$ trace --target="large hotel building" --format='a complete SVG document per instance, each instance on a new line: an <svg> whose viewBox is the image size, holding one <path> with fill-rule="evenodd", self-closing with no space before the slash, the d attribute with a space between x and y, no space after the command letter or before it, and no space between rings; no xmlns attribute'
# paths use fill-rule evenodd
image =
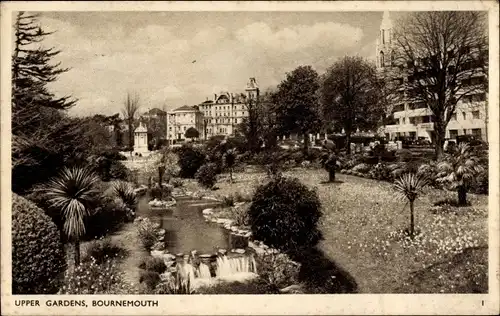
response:
<svg viewBox="0 0 500 316"><path fill-rule="evenodd" d="M392 139L403 136L410 137L415 139L422 138L432 141L433 137L433 133L432 111L424 104L420 102L412 101L408 91L402 86L399 90L400 95L405 97L398 98L396 102L392 105L392 114L394 119L390 125L386 125L383 132L387 138ZM447 126L445 138L452 139L459 135L471 134L486 140L487 108L486 100L487 96L485 90L469 95L462 97L457 105L455 113ZM384 13L377 42L376 55L376 63L379 71L390 72L396 73L400 69L394 66L395 58L393 47L393 31L392 24L388 11ZM479 85L487 78L479 73L477 77L469 79L468 82L462 82L462 85ZM398 80L400 84L410 79L406 73L399 76L394 76L396 84Z"/></svg>
<svg viewBox="0 0 500 316"><path fill-rule="evenodd" d="M231 136L235 134L237 126L242 123L244 118L249 116L248 107L249 102L256 102L259 97L259 88L255 78L250 78L245 89L245 93L237 93L223 92L214 95L213 100L207 100L198 105L192 106L183 106L168 113L167 130L167 140L171 142L176 141L185 141L185 131L191 127L197 128L201 138L207 138L218 135Z"/></svg>

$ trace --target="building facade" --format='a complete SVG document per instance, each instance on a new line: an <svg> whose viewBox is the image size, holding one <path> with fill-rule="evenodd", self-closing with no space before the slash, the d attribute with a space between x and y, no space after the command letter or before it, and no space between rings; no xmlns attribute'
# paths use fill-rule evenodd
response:
<svg viewBox="0 0 500 316"><path fill-rule="evenodd" d="M186 105L181 107L167 113L167 142L172 143L181 141L185 141L186 137L185 136L187 130L192 127L196 129L200 133L200 137L202 137L203 125L203 113L199 110L198 106L188 106Z"/></svg>
<svg viewBox="0 0 500 316"><path fill-rule="evenodd" d="M393 25L388 12L384 12L376 47L376 61L377 69L381 72L390 73L390 78L394 79L392 84L396 84L397 96L390 106L393 120L390 124L384 126L383 132L387 138L392 139L399 137L408 137L416 139L425 139L432 141L434 137L433 113L423 102L412 101L411 91L407 91L403 84L412 79L410 75L405 75L395 63L396 59L394 45ZM447 126L445 138L453 139L460 135L474 135L486 141L487 115L487 96L485 89L464 96L459 100L455 112ZM468 82L462 82L462 86L479 85L487 78L479 73L477 77L468 79Z"/></svg>
<svg viewBox="0 0 500 316"><path fill-rule="evenodd" d="M245 88L245 93L237 93L223 92L214 95L213 100L207 100L203 102L198 106L202 116L203 127L200 133L204 138L208 138L212 136L220 135L225 136L234 136L237 129L237 126L243 122L244 118L248 117L250 102L257 102L259 97L259 88L255 78L250 78Z"/></svg>

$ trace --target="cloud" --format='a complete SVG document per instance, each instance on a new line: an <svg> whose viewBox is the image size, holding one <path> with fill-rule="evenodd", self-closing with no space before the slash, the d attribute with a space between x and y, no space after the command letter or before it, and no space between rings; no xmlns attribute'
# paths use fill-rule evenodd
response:
<svg viewBox="0 0 500 316"><path fill-rule="evenodd" d="M108 27L93 27L92 23L74 25L70 22L46 17L40 22L49 30L58 30L47 38L47 44L63 51L56 59L65 67L72 67L70 71L61 75L59 80L52 85L58 94L79 97L79 104L70 112L74 114L88 113L92 111L110 114L120 111L126 91L136 91L147 106L159 106L165 102L170 109L185 104L195 104L223 91L242 92L249 77L256 77L262 89L278 84L284 77L285 73L300 65L310 64L320 73L338 58L348 53L368 54L372 44L359 45L364 39L363 30L350 25L333 22L319 22L307 24L291 24L279 27L260 22L234 27L223 25L203 29L203 23L199 22L200 27L189 32L171 25L156 23L145 23L133 28L125 23L108 22Z"/></svg>

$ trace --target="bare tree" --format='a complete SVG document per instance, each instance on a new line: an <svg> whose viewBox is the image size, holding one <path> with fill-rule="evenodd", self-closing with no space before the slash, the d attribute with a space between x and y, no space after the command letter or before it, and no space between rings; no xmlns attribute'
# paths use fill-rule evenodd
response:
<svg viewBox="0 0 500 316"><path fill-rule="evenodd" d="M332 120L344 129L346 136L347 153L350 153L350 141L351 135L357 128L366 129L373 129L380 123L385 111L383 102L382 83L378 76L374 65L371 64L359 57L346 56L332 65L322 77L320 88L320 92L323 116L327 120Z"/></svg>
<svg viewBox="0 0 500 316"><path fill-rule="evenodd" d="M140 109L139 96L135 93L132 95L131 93L127 93L127 96L122 110L122 114L124 118L128 125L129 143L129 148L133 148L134 142L134 123L139 107ZM133 149L131 149L131 153L132 151Z"/></svg>
<svg viewBox="0 0 500 316"><path fill-rule="evenodd" d="M399 21L395 31L395 62L408 77L404 84L410 101L415 102L422 102L430 109L433 119L435 150L436 158L440 159L443 154L446 127L456 110L459 101L484 90L480 80L471 80L484 74L482 52L487 51L485 39L486 31L486 13L477 11L435 11L431 12L414 12Z"/></svg>

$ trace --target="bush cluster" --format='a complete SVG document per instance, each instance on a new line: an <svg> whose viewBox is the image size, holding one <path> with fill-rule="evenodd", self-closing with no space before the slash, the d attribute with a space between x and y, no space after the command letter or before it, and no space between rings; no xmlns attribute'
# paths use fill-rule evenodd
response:
<svg viewBox="0 0 500 316"><path fill-rule="evenodd" d="M321 240L322 236L317 226L322 213L320 201L316 192L308 188L297 179L292 178L276 177L266 184L258 187L254 196L248 212L250 225L255 238L262 241L271 247L285 251L298 251L305 247L313 247Z"/></svg>
<svg viewBox="0 0 500 316"><path fill-rule="evenodd" d="M150 251L153 245L159 241L158 238L157 231L159 227L159 223L154 223L148 218L139 218L135 220L137 228L139 238L144 248L148 251Z"/></svg>
<svg viewBox="0 0 500 316"><path fill-rule="evenodd" d="M179 175L183 178L194 178L196 173L201 166L205 163L205 154L199 149L192 146L187 145L183 145L182 147L178 149L178 153L179 159L178 161L180 169Z"/></svg>
<svg viewBox="0 0 500 316"><path fill-rule="evenodd" d="M33 203L13 193L12 200L12 288L13 294L53 294L57 291L62 274L66 266L64 256L63 245L58 228L46 214Z"/></svg>
<svg viewBox="0 0 500 316"><path fill-rule="evenodd" d="M98 264L102 264L111 259L123 259L126 254L126 250L110 241L112 240L108 237L95 240L91 241L86 247L85 255L82 261L90 261L94 260Z"/></svg>
<svg viewBox="0 0 500 316"><path fill-rule="evenodd" d="M202 165L197 172L195 176L195 177L200 184L204 187L208 189L212 189L214 186L217 180L217 170L218 168L216 164L212 163L208 163L203 165Z"/></svg>

